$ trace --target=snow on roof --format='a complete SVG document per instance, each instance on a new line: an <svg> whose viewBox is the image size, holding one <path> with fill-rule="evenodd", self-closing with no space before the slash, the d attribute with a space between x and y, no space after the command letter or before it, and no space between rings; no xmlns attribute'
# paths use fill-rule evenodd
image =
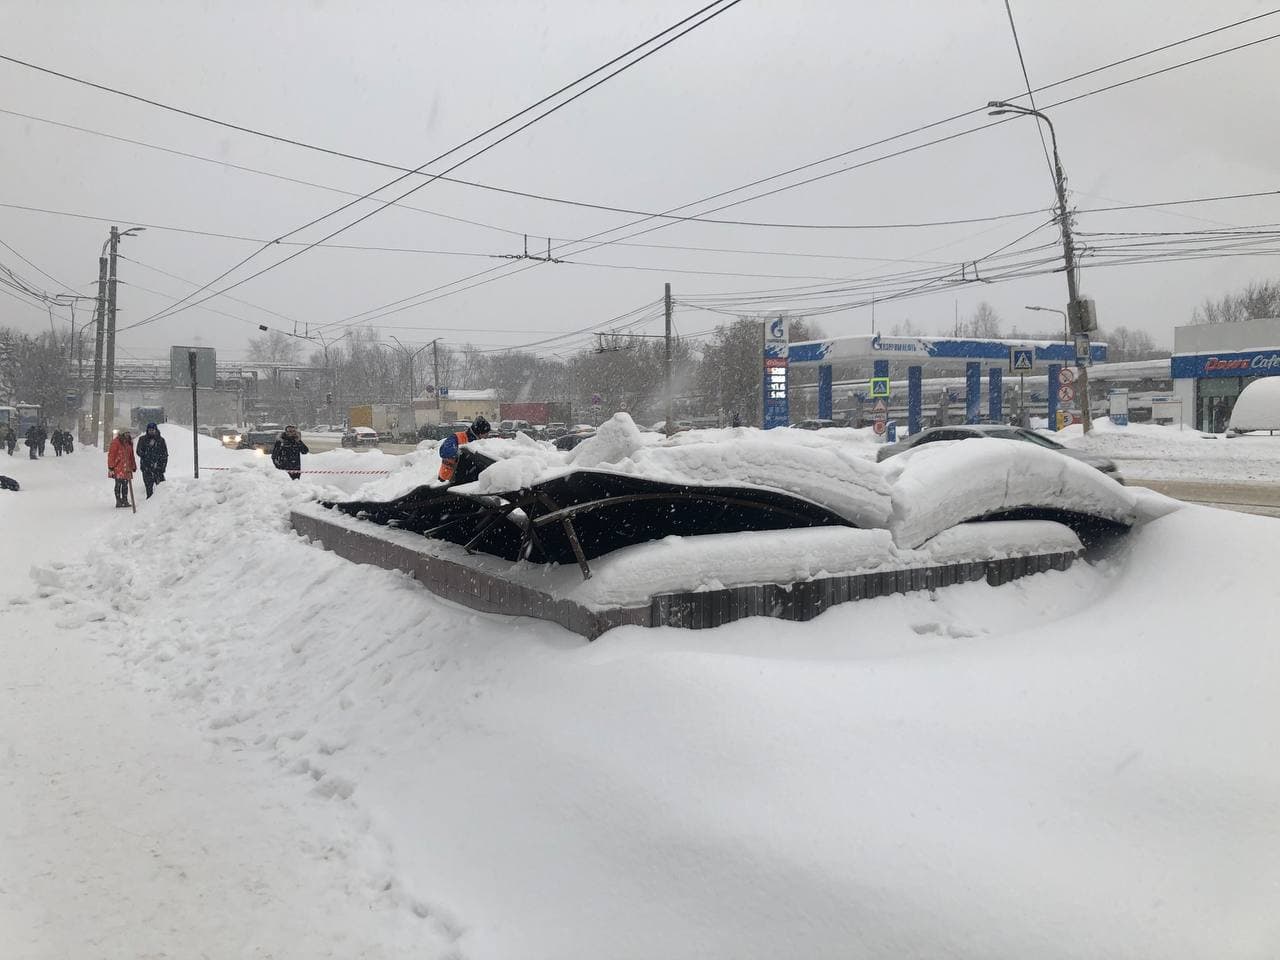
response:
<svg viewBox="0 0 1280 960"><path fill-rule="evenodd" d="M475 390L465 389L457 390L450 390L447 396L440 398L446 402L451 401L491 401L496 402L499 397L496 389Z"/></svg>
<svg viewBox="0 0 1280 960"><path fill-rule="evenodd" d="M695 486L741 485L775 490L820 504L859 527L886 527L891 509L890 491L878 466L840 443L814 438L812 432L795 430L761 431L752 429L689 431L668 441L659 434L641 432L629 415L619 412L565 458L550 445L525 438L516 450L506 446L504 460L485 470L474 484L458 487L461 493L491 494L504 493L561 475L572 469L631 475L657 481ZM488 455L495 455L502 441L481 441L471 446Z"/></svg>
<svg viewBox="0 0 1280 960"><path fill-rule="evenodd" d="M1091 515L1131 526L1137 520L1137 497L1133 492L1087 464L1048 449L1016 440L992 438L977 442L931 443L890 459L882 465L892 485L893 512L889 526L899 547L918 547L941 532L967 520L1022 508L1044 508Z"/></svg>
<svg viewBox="0 0 1280 960"><path fill-rule="evenodd" d="M1230 429L1235 431L1268 430L1280 429L1280 377L1263 377L1249 383L1239 395L1232 412L1230 422Z"/></svg>

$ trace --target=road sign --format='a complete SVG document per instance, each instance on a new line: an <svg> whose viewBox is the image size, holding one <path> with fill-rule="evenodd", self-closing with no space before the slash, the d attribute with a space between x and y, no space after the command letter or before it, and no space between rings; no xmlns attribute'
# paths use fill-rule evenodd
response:
<svg viewBox="0 0 1280 960"><path fill-rule="evenodd" d="M1059 429L1061 429L1072 425L1074 421L1073 415L1069 412L1063 411L1059 411L1058 415L1059 425Z"/></svg>
<svg viewBox="0 0 1280 960"><path fill-rule="evenodd" d="M1077 334L1075 337L1075 353L1077 364L1086 364L1090 362L1091 356L1091 350L1090 339L1087 334Z"/></svg>
<svg viewBox="0 0 1280 960"><path fill-rule="evenodd" d="M873 410L878 418L884 419L887 418L887 405L883 399L878 399L874 405Z"/></svg>
<svg viewBox="0 0 1280 960"><path fill-rule="evenodd" d="M878 419L873 422L873 430L876 435L879 436L884 434L887 428L887 420Z"/></svg>
<svg viewBox="0 0 1280 960"><path fill-rule="evenodd" d="M603 401L601 395L597 394L592 394L591 399L591 405L596 406L600 406Z"/></svg>
<svg viewBox="0 0 1280 960"><path fill-rule="evenodd" d="M443 386L438 388L438 393L439 397L443 398L447 398L449 395L449 388Z"/></svg>
<svg viewBox="0 0 1280 960"><path fill-rule="evenodd" d="M171 384L175 387L190 387L192 383L192 372L190 362L190 354L194 352L196 356L195 374L198 386L204 388L214 388L216 381L216 355L214 347L171 346Z"/></svg>
<svg viewBox="0 0 1280 960"><path fill-rule="evenodd" d="M1011 372L1022 374L1032 371L1034 366L1034 350L1030 348L1010 348L1009 355L1009 367Z"/></svg>
<svg viewBox="0 0 1280 960"><path fill-rule="evenodd" d="M874 398L886 398L890 396L890 379L887 377L874 377L870 379L870 395Z"/></svg>
<svg viewBox="0 0 1280 960"><path fill-rule="evenodd" d="M1060 401L1066 403L1072 401L1075 395L1073 387L1069 384L1063 384L1059 386L1058 396Z"/></svg>
<svg viewBox="0 0 1280 960"><path fill-rule="evenodd" d="M1072 384L1075 378L1075 373L1070 367L1064 367L1060 370L1059 377L1059 382L1062 384Z"/></svg>

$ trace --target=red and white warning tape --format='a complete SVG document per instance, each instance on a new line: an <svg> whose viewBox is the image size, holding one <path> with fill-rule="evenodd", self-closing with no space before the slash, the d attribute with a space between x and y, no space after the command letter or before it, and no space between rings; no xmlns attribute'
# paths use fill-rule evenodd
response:
<svg viewBox="0 0 1280 960"><path fill-rule="evenodd" d="M307 474L340 475L388 475L393 471L387 470L313 470L304 469L297 471L280 471L284 472L297 472ZM245 467L201 467L201 471L226 471L243 470Z"/></svg>

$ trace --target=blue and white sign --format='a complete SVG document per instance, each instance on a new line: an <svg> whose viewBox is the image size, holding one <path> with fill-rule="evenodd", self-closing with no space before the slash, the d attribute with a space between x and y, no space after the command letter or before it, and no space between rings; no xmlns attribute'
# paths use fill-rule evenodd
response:
<svg viewBox="0 0 1280 960"><path fill-rule="evenodd" d="M1065 363L1075 364L1076 360L1074 344L1046 341L1029 344L1024 340L948 338L888 337L877 335L871 336L864 335L790 344L788 357L791 363L828 363L839 360L863 360L870 358L885 360L902 360L911 363L937 363L941 361L968 361L999 360L1009 358L1011 348L1031 350L1034 364ZM1091 343L1089 347L1089 362L1104 362L1107 358L1107 346L1103 343Z"/></svg>
<svg viewBox="0 0 1280 960"><path fill-rule="evenodd" d="M1011 372L1021 374L1032 372L1034 365L1034 356L1035 352L1033 348L1010 348L1009 355L1009 367Z"/></svg>
<svg viewBox="0 0 1280 960"><path fill-rule="evenodd" d="M443 398L447 398L449 395L449 387L439 387L438 392L439 397Z"/></svg>
<svg viewBox="0 0 1280 960"><path fill-rule="evenodd" d="M1183 356L1172 356L1171 361L1171 376L1175 379L1198 379L1203 378L1280 375L1280 349L1269 350Z"/></svg>

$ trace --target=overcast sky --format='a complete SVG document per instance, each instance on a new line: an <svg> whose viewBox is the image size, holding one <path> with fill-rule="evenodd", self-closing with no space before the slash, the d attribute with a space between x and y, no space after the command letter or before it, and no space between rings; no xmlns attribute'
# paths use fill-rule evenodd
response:
<svg viewBox="0 0 1280 960"><path fill-rule="evenodd" d="M889 231L805 230L681 223L634 239L665 248L610 245L558 264L509 263L489 256L522 252L524 232L534 248L615 228L635 218L434 182L406 201L421 210L389 208L332 242L436 252L315 249L230 293L206 304L120 335L121 355L159 356L172 344L205 343L236 360L260 322L290 331L338 321L496 266L485 284L379 319L383 337L516 346L598 323L658 299L667 280L680 299L917 270L943 288L928 296L877 305L881 329L906 319L925 331L941 331L986 298L1008 323L1037 326L1027 303L1063 307L1067 294L1061 273L992 284L938 284L935 278L1012 242L1049 217ZM0 52L220 119L389 163L417 166L697 9L697 0L506 2L211 2L107 0L24 3L0 3ZM662 210L1025 91L1003 0L747 0L456 172L456 176L488 184L639 210ZM251 238L272 239L337 207L395 176L394 172L221 128L1 62L0 203ZM1280 189L1277 40L1052 109L1073 201L1082 208ZM1034 120L1021 119L725 210L716 217L773 222L864 224L966 219L1047 208L1054 195ZM1038 86L1267 10L1245 0L1013 0L1029 76ZM1265 256L1084 270L1083 290L1097 300L1101 324L1143 328L1165 346L1201 299L1280 272ZM194 288L176 277L204 284L255 250L254 243L153 229L121 243L120 325L145 319ZM0 207L0 238L52 276L90 295L109 223ZM1182 231L1280 221L1279 197L1152 210L1080 214L1078 230ZM1040 105L1280 31L1277 15L1043 93ZM823 172L987 122L981 114L808 171ZM46 310L0 296L0 323L35 332L50 326ZM863 307L821 318L828 334L869 331L870 309ZM199 161L11 115L16 112L210 158ZM681 306L676 320L682 333L703 332L725 318ZM59 287L1 247L0 262L53 292ZM277 246L229 277L234 281L285 255ZM312 241L353 218L350 212L297 235ZM1051 243L1055 228L1047 225L1021 246ZM789 254L721 253L668 247L728 248ZM538 348L559 351L581 345L581 336Z"/></svg>

